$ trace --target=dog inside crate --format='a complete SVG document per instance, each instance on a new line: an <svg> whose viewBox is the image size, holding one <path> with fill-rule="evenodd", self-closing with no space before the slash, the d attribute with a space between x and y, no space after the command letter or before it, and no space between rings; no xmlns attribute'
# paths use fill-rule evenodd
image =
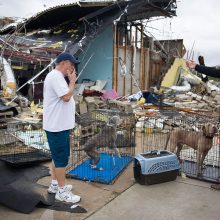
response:
<svg viewBox="0 0 220 220"><path fill-rule="evenodd" d="M110 149L114 150L114 153L121 157L118 150L116 145L117 131L117 127L121 122L122 121L119 116L116 115L109 118L107 123L105 123L101 128L100 126L100 131L97 131L97 134L95 134L86 140L81 149L75 150L78 151L84 150L86 153L90 158L90 164L92 168L97 168L97 165L100 160L100 154L97 149L99 145L99 147L106 147L106 146Z"/></svg>
<svg viewBox="0 0 220 220"><path fill-rule="evenodd" d="M86 115L81 115L80 118L76 119L78 125L75 129L71 139L72 145L71 143L72 149L71 154L72 162L72 166L74 169L78 166L84 165L84 173L94 173L98 170L100 176L100 172L109 172L109 176L114 169L118 170L119 172L131 161L134 154L134 127L135 123L131 123L132 120L127 120L127 116L132 119L133 115L131 114L116 112L109 110L96 110ZM91 177L92 181L96 181L95 177ZM102 177L98 177L99 179ZM104 179L107 177L103 177ZM103 182L103 180L99 182Z"/></svg>
<svg viewBox="0 0 220 220"><path fill-rule="evenodd" d="M143 147L145 150L166 149L172 152L175 152L179 158L181 163L181 172L185 173L187 176L195 178L202 179L209 181L215 182L219 181L220 174L220 170L219 149L219 144L217 144L218 127L217 123L218 121L215 117L211 117L196 115L185 113L180 116L176 117L160 117L160 123L163 119L163 127L160 127L160 129L155 129L152 134L144 134L144 140ZM157 127L158 118L154 118L155 123L155 127ZM153 121L153 118L150 120Z"/></svg>

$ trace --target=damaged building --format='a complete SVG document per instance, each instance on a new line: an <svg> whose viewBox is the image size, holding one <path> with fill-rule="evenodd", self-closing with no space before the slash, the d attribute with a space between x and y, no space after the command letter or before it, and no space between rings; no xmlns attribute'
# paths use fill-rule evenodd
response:
<svg viewBox="0 0 220 220"><path fill-rule="evenodd" d="M204 81L198 73L189 70L183 57L186 52L182 39L166 40L157 40L148 30L148 24L154 16L163 18L175 16L177 6L175 0L134 0L106 1L90 0L61 5L44 10L29 18L14 22L6 20L8 24L0 29L0 70L1 82L0 125L0 159L16 166L51 160L51 155L46 133L42 129L43 101L43 88L44 80L48 72L54 68L57 55L65 51L70 53L81 61L77 67L77 80L75 85L74 98L76 105L76 126L70 130L70 159L65 175L80 180L108 184L112 184L132 160L134 164L134 179L144 185L149 176L156 179L151 184L175 180L178 174L185 175L202 180L218 182L220 170L219 132L218 113L220 106L220 84L212 79ZM149 170L146 165L148 160L157 162L150 164Z"/></svg>
<svg viewBox="0 0 220 220"><path fill-rule="evenodd" d="M158 84L158 79L169 68L167 63L171 63L172 57L169 51L165 50L162 43L154 39L146 34L144 21L156 16L168 17L175 16L176 2L165 0L161 1L157 0L147 1L141 0L137 1L85 1L53 7L39 13L25 20L6 26L0 30L1 38L1 58L3 66L8 70L6 71L2 70L1 86L3 90L4 97L14 96L16 91L29 99L27 100L42 101L42 90L43 80L46 74L53 66L55 56L63 51L67 51L76 56L82 61L78 68L77 93L82 93L86 86L93 86L90 91L84 90L89 94L93 93L91 90L101 91L103 89L108 90L112 90L119 96L126 96L137 92L140 90L146 90ZM180 49L176 53L182 57L184 47L175 47ZM176 44L182 45L182 41L180 42L176 41ZM4 78L4 72L8 73Z"/></svg>

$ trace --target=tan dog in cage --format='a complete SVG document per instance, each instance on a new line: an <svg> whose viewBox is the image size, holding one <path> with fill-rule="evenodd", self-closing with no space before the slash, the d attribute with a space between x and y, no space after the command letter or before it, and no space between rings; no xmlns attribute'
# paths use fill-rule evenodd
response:
<svg viewBox="0 0 220 220"><path fill-rule="evenodd" d="M202 131L197 132L195 131L189 131L181 129L172 130L170 134L170 140L171 152L175 152L178 158L180 159L180 153L183 147L183 145L187 145L195 150L197 150L197 175L200 176L202 175L202 170L203 162L210 149L212 148L213 142L213 138L217 132L217 128L214 124L207 123L202 127Z"/></svg>

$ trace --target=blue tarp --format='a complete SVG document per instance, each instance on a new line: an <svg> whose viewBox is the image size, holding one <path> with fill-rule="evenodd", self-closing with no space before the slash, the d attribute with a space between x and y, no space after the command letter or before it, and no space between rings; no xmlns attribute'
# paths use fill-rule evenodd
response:
<svg viewBox="0 0 220 220"><path fill-rule="evenodd" d="M96 167L100 169L93 169L89 163L89 160L84 161L83 163L79 165L69 172L70 176L74 178L83 180L87 181L91 181L108 184L112 183L115 179L126 166L133 160L133 156L123 156L123 154L120 158L118 155L114 155L105 153L101 153L100 156L101 157L99 162Z"/></svg>

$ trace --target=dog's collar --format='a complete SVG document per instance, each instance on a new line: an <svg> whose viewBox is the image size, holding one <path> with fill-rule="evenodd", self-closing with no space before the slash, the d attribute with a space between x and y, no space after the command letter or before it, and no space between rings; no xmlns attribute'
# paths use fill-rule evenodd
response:
<svg viewBox="0 0 220 220"><path fill-rule="evenodd" d="M204 136L208 139L213 139L214 136L206 136L206 135Z"/></svg>
<svg viewBox="0 0 220 220"><path fill-rule="evenodd" d="M111 127L115 127L115 124L111 124L107 123L107 126Z"/></svg>

